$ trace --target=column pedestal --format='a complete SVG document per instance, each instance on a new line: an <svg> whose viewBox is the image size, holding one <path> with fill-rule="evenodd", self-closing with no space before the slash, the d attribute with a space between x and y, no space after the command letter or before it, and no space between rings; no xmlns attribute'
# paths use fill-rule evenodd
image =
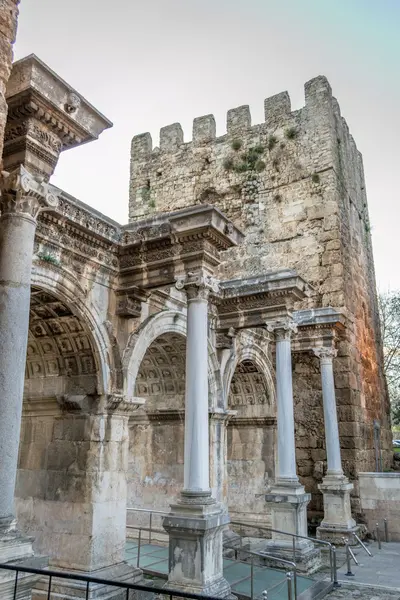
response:
<svg viewBox="0 0 400 600"><path fill-rule="evenodd" d="M223 531L230 521L226 509L212 498L210 493L198 494L200 493L182 492L180 501L175 505L171 505L171 512L163 521L163 526L169 534L169 553L170 559L168 587L191 593L211 595L224 598L230 595L230 586L223 576Z"/></svg>
<svg viewBox="0 0 400 600"><path fill-rule="evenodd" d="M353 484L348 481L346 477L332 477L326 476L318 487L323 494L324 508L324 518L317 530L317 538L338 545L343 545L343 538L348 539L350 544L356 543L353 536L354 533L358 534L359 528L356 523L351 514L350 493L353 488Z"/></svg>
<svg viewBox="0 0 400 600"><path fill-rule="evenodd" d="M277 484L271 488L265 499L272 504L272 529L290 534L308 536L307 519L307 507L312 495L305 492L303 486L287 487ZM295 561L299 571L309 573L318 569L320 565L320 551L314 547L313 543L307 539L295 538ZM265 549L268 553L285 560L293 561L293 538L289 535L273 532L271 540L267 542ZM270 566L274 566L273 561Z"/></svg>

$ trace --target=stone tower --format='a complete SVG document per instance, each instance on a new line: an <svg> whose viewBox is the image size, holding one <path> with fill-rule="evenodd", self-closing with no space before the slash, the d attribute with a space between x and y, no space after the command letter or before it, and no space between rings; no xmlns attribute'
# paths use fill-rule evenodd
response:
<svg viewBox="0 0 400 600"><path fill-rule="evenodd" d="M13 56L13 44L15 41L17 28L18 8L19 0L1 0L0 3L0 157L3 153L3 148L4 134L7 118L7 104L5 96L7 83L10 76Z"/></svg>
<svg viewBox="0 0 400 600"><path fill-rule="evenodd" d="M227 134L217 138L214 117L209 115L194 119L192 142L184 143L182 127L177 123L160 129L160 146L153 149L150 133L135 136L132 141L129 215L131 221L201 203L214 204L244 231L245 240L241 247L229 250L219 272L222 280L243 277L283 268L295 269L313 288L311 296L296 308L332 307L342 313L346 325L338 341L338 358L334 363L343 463L346 474L355 481L358 472L375 470L374 421L380 422L383 465L389 466L391 458L391 442L389 402L382 368L382 354L369 220L362 159L326 77L320 76L305 83L305 107L292 112L288 92L265 99L265 122L252 126L249 106L243 106L227 111ZM324 469L325 454L318 366L315 358L299 353L293 363L298 471L308 492L316 492ZM359 512L358 489L356 480L352 509ZM321 499L315 494L312 509L321 510Z"/></svg>

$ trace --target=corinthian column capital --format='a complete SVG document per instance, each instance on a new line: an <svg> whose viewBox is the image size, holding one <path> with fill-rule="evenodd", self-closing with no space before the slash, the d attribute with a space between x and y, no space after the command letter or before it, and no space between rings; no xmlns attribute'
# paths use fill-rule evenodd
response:
<svg viewBox="0 0 400 600"><path fill-rule="evenodd" d="M42 178L34 176L21 165L10 173L3 171L0 177L0 188L1 192L0 203L1 214L24 214L36 219L40 211L50 207L57 206L58 200L56 190Z"/></svg>
<svg viewBox="0 0 400 600"><path fill-rule="evenodd" d="M312 349L314 353L320 360L321 364L330 364L337 355L337 350L331 347L320 347Z"/></svg>
<svg viewBox="0 0 400 600"><path fill-rule="evenodd" d="M267 329L269 332L274 334L277 341L290 340L292 333L297 333L297 326L294 322L289 319L279 319L272 322L267 323Z"/></svg>
<svg viewBox="0 0 400 600"><path fill-rule="evenodd" d="M202 273L190 273L190 272L185 275L176 279L176 288L179 290L186 290L188 300L198 300L196 299L208 300L210 292L218 293L219 289L217 280L209 275L206 275Z"/></svg>

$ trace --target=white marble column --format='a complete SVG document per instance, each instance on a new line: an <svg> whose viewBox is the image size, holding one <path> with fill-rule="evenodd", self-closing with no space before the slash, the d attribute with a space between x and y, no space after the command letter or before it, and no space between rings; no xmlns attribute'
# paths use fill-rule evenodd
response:
<svg viewBox="0 0 400 600"><path fill-rule="evenodd" d="M325 431L327 462L327 471L322 483L318 487L323 494L324 502L324 518L317 530L317 537L337 544L341 544L344 536L349 537L351 533L357 531L357 526L351 515L350 493L353 486L344 475L341 460L340 441L337 414L334 379L333 360L337 353L333 347L319 347L312 350L319 359L320 363Z"/></svg>
<svg viewBox="0 0 400 600"><path fill-rule="evenodd" d="M188 280L186 284L187 304L186 376L185 407L184 467L184 492L195 493L210 492L209 467L209 426L208 403L208 298L210 287L203 278L198 278L192 281Z"/></svg>
<svg viewBox="0 0 400 600"><path fill-rule="evenodd" d="M327 461L327 476L335 476L342 477L343 473L341 461L340 443L339 434L335 393L333 366L333 359L337 354L335 349L326 347L314 348L314 353L320 360L320 364L322 388L324 417Z"/></svg>
<svg viewBox="0 0 400 600"><path fill-rule="evenodd" d="M296 325L289 321L277 321L268 325L268 331L275 333L276 349L276 382L277 404L277 434L278 438L276 478L276 484L281 485L300 486L296 470L294 415L292 377L291 342L291 334L297 331Z"/></svg>
<svg viewBox="0 0 400 600"><path fill-rule="evenodd" d="M293 556L293 538L279 532L285 532L307 537L307 506L311 498L299 481L296 470L294 415L292 376L291 343L291 335L297 331L296 325L288 319L276 321L267 325L267 330L275 334L276 350L276 383L277 405L277 459L275 484L266 496L266 501L272 503L272 528L277 531L272 532L272 539L267 544L268 552L280 557L291 560ZM319 562L319 551L314 549L312 543L305 539L295 538L296 562L298 569L306 572L314 569Z"/></svg>
<svg viewBox="0 0 400 600"><path fill-rule="evenodd" d="M0 226L0 527L4 532L14 528L14 495L17 467L28 332L30 304L30 287L32 258L37 216L41 209L49 205L53 205L57 202L48 185L31 176L22 166L10 174L2 173L0 182L1 192L0 205L1 209Z"/></svg>
<svg viewBox="0 0 400 600"><path fill-rule="evenodd" d="M185 423L184 484L180 499L177 504L171 506L171 512L163 521L163 525L169 535L169 572L168 585L182 591L224 597L230 595L230 586L223 576L222 533L229 520L226 509L211 496L209 473L209 421L208 398L208 297L210 290L217 291L216 283L210 277L201 274L189 274L176 282L177 288L186 291L187 299L187 331Z"/></svg>

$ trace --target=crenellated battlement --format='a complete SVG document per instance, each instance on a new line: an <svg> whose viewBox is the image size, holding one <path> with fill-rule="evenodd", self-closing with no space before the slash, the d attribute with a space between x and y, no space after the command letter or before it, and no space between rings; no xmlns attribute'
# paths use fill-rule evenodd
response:
<svg viewBox="0 0 400 600"><path fill-rule="evenodd" d="M314 110L317 116L320 112L321 106L326 105L333 106L332 90L328 81L323 75L308 81L305 85L305 103L303 108L292 112L290 96L287 91L269 97L264 100L264 113L265 119L264 123L252 125L251 113L248 104L227 110L226 127L226 134L217 138L215 117L211 114L198 117L193 120L192 137L191 141L184 143L184 133L180 124L176 123L160 128L159 145L154 148L155 152L174 152L184 144L201 145L223 140L225 136L234 137L241 133L249 130L259 134L260 128L267 128L273 131L291 119L298 120L301 112L305 110L310 118ZM135 135L132 141L132 161L142 162L152 154L153 148L150 133Z"/></svg>

